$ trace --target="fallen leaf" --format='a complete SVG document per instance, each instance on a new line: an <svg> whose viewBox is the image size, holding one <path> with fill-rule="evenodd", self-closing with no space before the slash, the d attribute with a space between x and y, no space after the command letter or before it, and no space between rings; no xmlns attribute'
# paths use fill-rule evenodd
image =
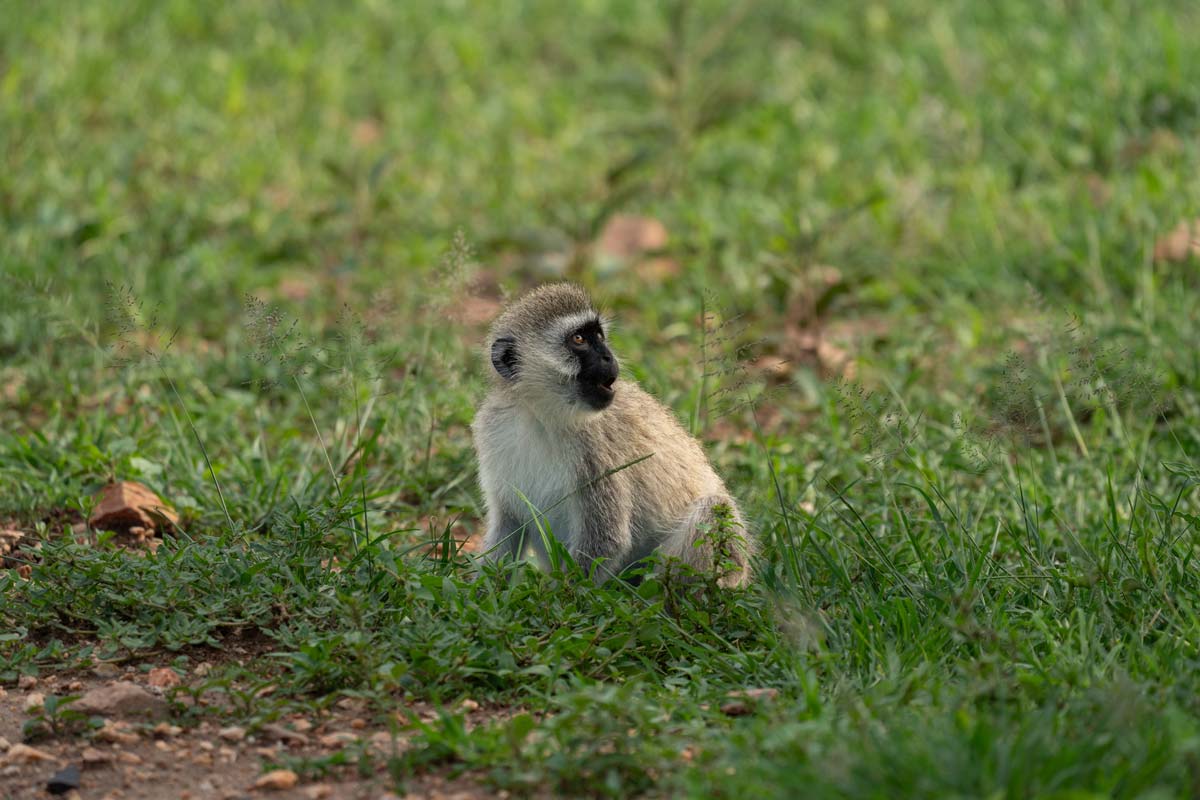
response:
<svg viewBox="0 0 1200 800"><path fill-rule="evenodd" d="M1200 219L1181 222L1167 234L1157 240L1154 247L1154 259L1158 261L1177 262L1184 261L1191 257L1200 257Z"/></svg>
<svg viewBox="0 0 1200 800"><path fill-rule="evenodd" d="M97 503L89 519L89 524L94 528L119 532L126 532L139 527L149 530L171 529L178 524L179 516L147 487L134 481L119 481L106 486L100 491Z"/></svg>
<svg viewBox="0 0 1200 800"><path fill-rule="evenodd" d="M661 250L668 244L669 234L662 222L651 217L623 214L616 214L609 219L602 230L596 242L596 252L600 256L622 261L629 261L651 252Z"/></svg>
<svg viewBox="0 0 1200 800"><path fill-rule="evenodd" d="M23 532L13 529L4 529L0 531L0 556L2 556L15 551L17 544L25 535Z"/></svg>
<svg viewBox="0 0 1200 800"><path fill-rule="evenodd" d="M761 703L775 699L778 695L778 690L773 688L754 688L750 689L730 691L727 695L730 699L721 705L720 711L728 716L743 716L749 714Z"/></svg>

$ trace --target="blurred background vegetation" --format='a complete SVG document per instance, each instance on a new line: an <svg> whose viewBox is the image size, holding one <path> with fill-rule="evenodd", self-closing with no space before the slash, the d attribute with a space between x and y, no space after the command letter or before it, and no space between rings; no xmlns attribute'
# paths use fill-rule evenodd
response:
<svg viewBox="0 0 1200 800"><path fill-rule="evenodd" d="M45 534L63 508L85 515L95 490L111 477L144 480L179 507L191 532L260 536L324 525L343 552L366 530L403 529L417 539L476 531L481 512L467 426L485 381L475 350L503 297L547 278L579 279L614 313L625 368L673 407L710 448L768 544L760 601L781 615L754 634L792 643L800 660L765 677L804 699L803 710L756 716L711 750L720 766L769 752L756 778L778 789L806 762L831 793L1037 793L1083 784L1103 795L1195 786L1197 615L1195 566L1200 390L1200 228L1200 6L1193 2L905 0L835 4L618 0L403 3L0 2L0 516ZM155 647L209 636L99 604ZM46 595L6 620L34 631L63 599ZM319 682L322 691L368 680L362 664ZM875 725L931 735L925 746L877 737ZM342 512L306 522L299 511L328 505ZM1149 735L1162 713L1176 726L1160 740ZM1128 729L1146 734L1127 746L1111 743ZM823 751L844 769L820 772Z"/></svg>

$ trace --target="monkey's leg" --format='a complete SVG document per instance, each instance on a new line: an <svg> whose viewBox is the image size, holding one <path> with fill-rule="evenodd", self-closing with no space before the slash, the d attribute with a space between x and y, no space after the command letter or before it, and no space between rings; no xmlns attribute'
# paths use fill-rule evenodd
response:
<svg viewBox="0 0 1200 800"><path fill-rule="evenodd" d="M522 519L504 508L502 504L498 504L493 508L489 508L487 531L481 545L482 556L489 561L497 561L504 557L518 558L523 554L528 537L528 531L531 525L526 525Z"/></svg>
<svg viewBox="0 0 1200 800"><path fill-rule="evenodd" d="M750 579L750 561L753 550L753 544L735 504L728 496L710 495L695 500L676 527L660 546L659 551L670 559L678 559L698 572L711 573L716 571L718 584L725 588L744 585Z"/></svg>
<svg viewBox="0 0 1200 800"><path fill-rule="evenodd" d="M577 539L573 543L571 553L578 564L600 584L617 574L625 565L633 548L631 525L632 506L626 485L614 476L608 476L589 485L581 493L582 520Z"/></svg>

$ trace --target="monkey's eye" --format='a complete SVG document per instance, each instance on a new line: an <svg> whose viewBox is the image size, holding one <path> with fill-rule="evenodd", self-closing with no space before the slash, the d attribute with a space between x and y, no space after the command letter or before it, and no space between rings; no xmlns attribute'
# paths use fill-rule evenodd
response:
<svg viewBox="0 0 1200 800"><path fill-rule="evenodd" d="M582 334L576 333L571 338L571 343L577 346L581 346L585 343L585 339Z"/></svg>

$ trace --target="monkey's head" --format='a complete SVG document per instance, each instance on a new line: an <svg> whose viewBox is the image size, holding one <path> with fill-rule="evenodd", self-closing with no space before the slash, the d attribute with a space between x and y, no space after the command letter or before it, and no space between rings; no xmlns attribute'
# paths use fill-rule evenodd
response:
<svg viewBox="0 0 1200 800"><path fill-rule="evenodd" d="M509 305L494 323L488 340L486 355L499 384L520 400L548 414L564 408L580 411L600 411L612 404L619 363L607 345L606 324L583 289L572 283L554 283L541 286Z"/></svg>

